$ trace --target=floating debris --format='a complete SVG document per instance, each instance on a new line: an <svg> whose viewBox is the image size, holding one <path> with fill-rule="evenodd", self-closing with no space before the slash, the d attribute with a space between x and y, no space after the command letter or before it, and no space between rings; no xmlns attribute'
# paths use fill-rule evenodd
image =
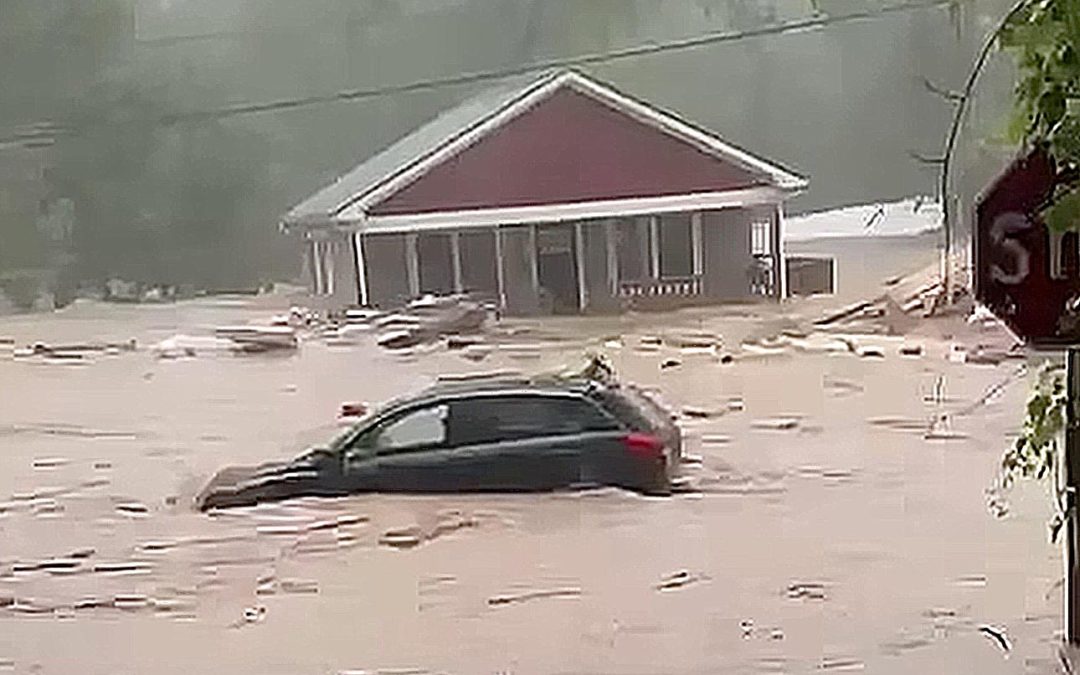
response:
<svg viewBox="0 0 1080 675"><path fill-rule="evenodd" d="M776 417L772 418L766 418L753 421L751 425L753 429L765 430L782 431L791 430L797 428L800 423L799 418L789 417Z"/></svg>
<svg viewBox="0 0 1080 675"><path fill-rule="evenodd" d="M145 608L150 606L151 601L148 596L140 594L119 594L114 596L113 603L116 608L126 610L136 610Z"/></svg>
<svg viewBox="0 0 1080 675"><path fill-rule="evenodd" d="M149 513L149 508L144 504L137 502L124 502L116 504L115 509L117 512L123 515L135 517L146 517Z"/></svg>
<svg viewBox="0 0 1080 675"><path fill-rule="evenodd" d="M78 571L82 564L82 560L74 558L55 558L43 561L38 566L39 569L53 574L70 574Z"/></svg>
<svg viewBox="0 0 1080 675"><path fill-rule="evenodd" d="M153 563L140 561L127 561L125 562L104 562L94 565L93 570L96 573L115 575L123 575L148 574L154 569Z"/></svg>
<svg viewBox="0 0 1080 675"><path fill-rule="evenodd" d="M720 434L705 434L700 437L703 445L722 445L730 443L733 439L729 436Z"/></svg>
<svg viewBox="0 0 1080 675"><path fill-rule="evenodd" d="M230 628L240 628L244 626L262 622L265 618L268 610L266 606L260 605L245 608L242 613L241 618L232 624L230 624Z"/></svg>
<svg viewBox="0 0 1080 675"><path fill-rule="evenodd" d="M836 396L841 396L848 394L863 393L864 387L857 383L827 376L823 379L823 384L826 389L836 392Z"/></svg>
<svg viewBox="0 0 1080 675"><path fill-rule="evenodd" d="M840 671L865 670L865 663L859 660L850 658L836 658L826 657L819 666L819 670Z"/></svg>
<svg viewBox="0 0 1080 675"><path fill-rule="evenodd" d="M966 440L970 437L965 433L947 429L932 429L924 434L924 440L931 441L957 441Z"/></svg>
<svg viewBox="0 0 1080 675"><path fill-rule="evenodd" d="M665 575L656 586L656 590L665 591L681 588L705 580L705 575L691 573L687 570L681 570L671 574Z"/></svg>
<svg viewBox="0 0 1080 675"><path fill-rule="evenodd" d="M992 626L986 625L981 625L978 630L989 637L1006 653L1011 652L1011 643L1003 629L998 629Z"/></svg>
<svg viewBox="0 0 1080 675"><path fill-rule="evenodd" d="M489 598L487 602L489 606L500 606L520 603L532 600L547 598L561 598L580 597L582 593L581 589L577 588L564 588L562 589L538 590L515 594L509 594L496 596Z"/></svg>
<svg viewBox="0 0 1080 675"><path fill-rule="evenodd" d="M696 419L708 419L723 416L727 412L724 410L709 409L689 406L683 408L682 415L687 418Z"/></svg>
<svg viewBox="0 0 1080 675"><path fill-rule="evenodd" d="M790 584L785 590L784 594L789 599L824 600L826 596L824 584L817 582L801 582Z"/></svg>
<svg viewBox="0 0 1080 675"><path fill-rule="evenodd" d="M32 465L33 469L48 469L55 468L67 465L70 461L66 458L60 457L48 457L33 460Z"/></svg>
<svg viewBox="0 0 1080 675"><path fill-rule="evenodd" d="M379 538L379 543L386 546L399 549L407 549L417 547L424 539L423 533L418 526L412 526L406 528L387 531Z"/></svg>
<svg viewBox="0 0 1080 675"><path fill-rule="evenodd" d="M861 347L857 348L856 353L860 358L885 358L885 351L880 346L872 345L866 345Z"/></svg>
<svg viewBox="0 0 1080 675"><path fill-rule="evenodd" d="M481 338L470 336L455 336L447 337L446 345L449 350L460 350L469 347L473 347L481 344Z"/></svg>
<svg viewBox="0 0 1080 675"><path fill-rule="evenodd" d="M871 426L887 428L893 430L926 434L931 426L931 421L924 419L922 420L910 418L880 417L867 420Z"/></svg>
<svg viewBox="0 0 1080 675"><path fill-rule="evenodd" d="M319 592L319 586L317 582L313 580L282 580L280 583L280 588L283 593L292 594L314 594Z"/></svg>
<svg viewBox="0 0 1080 675"><path fill-rule="evenodd" d="M972 365L980 365L997 366L1009 356L1004 352L978 349L973 353L968 355L965 362Z"/></svg>

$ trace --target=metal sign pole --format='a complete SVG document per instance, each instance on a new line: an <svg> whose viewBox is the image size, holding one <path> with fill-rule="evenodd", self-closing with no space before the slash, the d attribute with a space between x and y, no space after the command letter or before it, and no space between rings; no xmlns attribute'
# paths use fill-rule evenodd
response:
<svg viewBox="0 0 1080 675"><path fill-rule="evenodd" d="M1066 641L1072 645L1080 645L1080 557L1080 525L1077 521L1077 488L1080 481L1080 347L1069 347L1066 356L1066 390L1068 402L1066 409L1065 451L1064 466L1065 470L1066 514L1065 571L1065 612Z"/></svg>

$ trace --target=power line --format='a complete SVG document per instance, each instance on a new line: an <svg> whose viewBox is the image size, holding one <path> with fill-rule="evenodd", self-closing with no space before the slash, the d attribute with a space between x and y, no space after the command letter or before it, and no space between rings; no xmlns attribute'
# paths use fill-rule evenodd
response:
<svg viewBox="0 0 1080 675"><path fill-rule="evenodd" d="M329 103L352 101L502 79L556 68L585 66L754 38L805 32L835 25L877 18L884 15L942 7L950 4L956 0L921 0L894 4L875 9L835 16L819 15L746 30L717 32L671 41L641 44L627 48L535 62L517 67L472 72L459 75L415 81L408 83L363 89L345 90L333 93L265 102L235 104L221 108L165 115L155 120L156 125L170 126L182 123L225 119L238 116L291 110ZM0 138L0 142L19 140L15 138Z"/></svg>
<svg viewBox="0 0 1080 675"><path fill-rule="evenodd" d="M888 14L941 7L956 0L925 0L921 2L907 2L839 16L816 16L753 29L712 33L679 40L639 45L623 49L548 60L506 69L479 71L453 76L416 81L404 84L365 89L347 90L334 93L260 103L239 104L211 110L182 113L161 118L163 124L174 124L179 122L225 118L242 115L281 111L328 103L356 100L501 79L555 68L591 65L660 53L690 49L701 46L774 35L803 32L833 25L875 18Z"/></svg>

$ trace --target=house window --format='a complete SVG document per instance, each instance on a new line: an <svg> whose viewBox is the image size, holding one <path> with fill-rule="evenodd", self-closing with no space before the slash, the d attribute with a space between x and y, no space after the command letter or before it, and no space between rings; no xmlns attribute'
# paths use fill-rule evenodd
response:
<svg viewBox="0 0 1080 675"><path fill-rule="evenodd" d="M693 273L693 263L691 221L691 214L667 214L660 216L659 240L660 248L660 274L661 278L682 277L690 277Z"/></svg>
<svg viewBox="0 0 1080 675"><path fill-rule="evenodd" d="M770 255L772 251L771 242L771 221L767 220L751 222L751 251L754 256L766 256Z"/></svg>
<svg viewBox="0 0 1080 675"><path fill-rule="evenodd" d="M649 217L644 217L620 219L616 224L618 267L618 274L621 281L641 281L650 278L649 243Z"/></svg>

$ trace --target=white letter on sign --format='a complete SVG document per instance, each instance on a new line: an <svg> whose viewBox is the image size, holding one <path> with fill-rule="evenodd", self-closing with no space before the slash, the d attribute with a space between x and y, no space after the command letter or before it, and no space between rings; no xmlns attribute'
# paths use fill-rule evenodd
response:
<svg viewBox="0 0 1080 675"><path fill-rule="evenodd" d="M1014 285L1021 283L1027 276L1030 270L1030 254L1019 241L1011 238L1007 239L1005 235L1021 232L1029 228L1031 224L1024 215L1016 212L1008 212L998 216L993 223L991 230L991 237L994 243L1012 256L1014 270L1011 274L995 264L991 267L991 274L993 279L1003 284Z"/></svg>

